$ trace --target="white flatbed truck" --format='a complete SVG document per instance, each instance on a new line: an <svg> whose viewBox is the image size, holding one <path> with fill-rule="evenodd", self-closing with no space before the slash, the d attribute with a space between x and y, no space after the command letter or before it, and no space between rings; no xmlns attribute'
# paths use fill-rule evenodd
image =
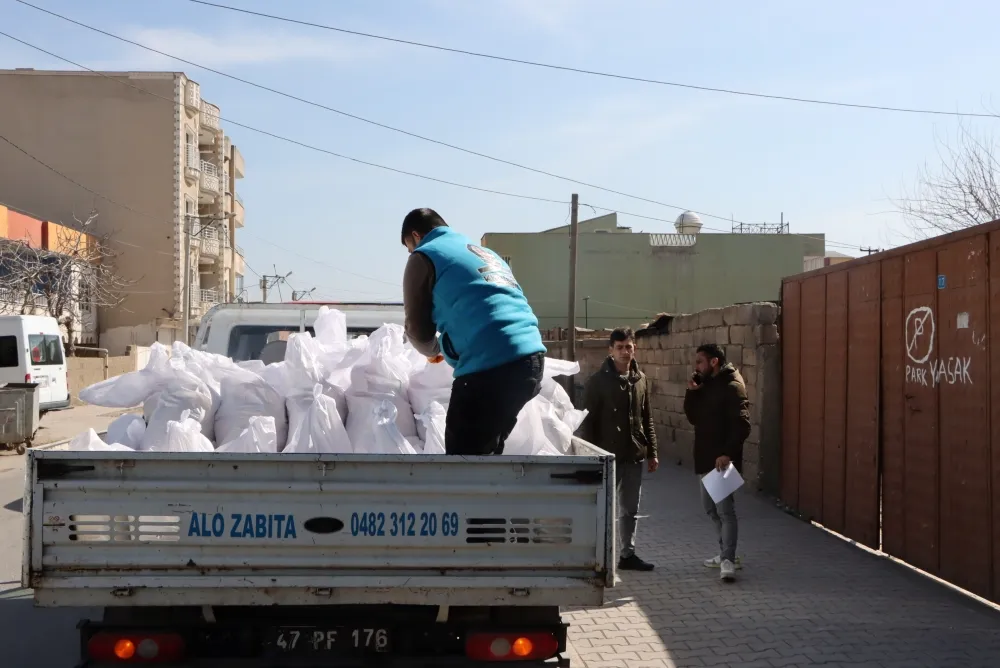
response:
<svg viewBox="0 0 1000 668"><path fill-rule="evenodd" d="M104 618L80 622L81 668L146 664L168 667L259 668L330 666L457 667L501 662L524 666L569 666L560 606L600 606L615 577L615 533L614 456L576 439L572 454L560 457L489 456L277 455L29 451L26 475L23 586L33 589L36 606L100 607Z"/></svg>

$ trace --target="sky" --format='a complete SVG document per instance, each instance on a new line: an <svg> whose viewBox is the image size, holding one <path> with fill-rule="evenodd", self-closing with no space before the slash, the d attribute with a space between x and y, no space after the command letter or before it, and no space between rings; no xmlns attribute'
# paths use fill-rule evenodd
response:
<svg viewBox="0 0 1000 668"><path fill-rule="evenodd" d="M539 231L566 223L571 192L585 204L619 211L619 223L645 232L674 232L671 221L686 208L701 212L706 227L728 232L731 218L749 223L789 221L792 233L826 233L829 250L858 255L861 248L904 244L910 234L894 203L914 187L922 166L935 167L941 146L961 129L991 133L999 120L884 112L762 99L569 73L463 56L251 16L179 0L31 0L37 5L193 62L358 116L492 156L676 206L670 208L582 186L452 150L285 98L117 41L9 0L0 0L0 30L96 70L179 70L201 84L202 97L222 108L223 126L244 155L247 175L236 186L246 205L246 227L236 235L248 258L247 286L260 274L292 273L283 291L315 289L315 299L398 299L406 252L398 240L401 220L413 207L432 206L455 228L477 240L483 233ZM347 29L555 64L713 87L865 104L979 113L993 111L1000 46L991 32L1000 19L1000 3L910 1L811 3L796 1L685 3L643 0L617 4L592 0L221 0L224 4ZM541 202L470 190L383 170L227 124L225 118L347 157L476 187L557 201ZM74 69L65 63L0 36L0 68ZM581 207L582 220L597 210Z"/></svg>

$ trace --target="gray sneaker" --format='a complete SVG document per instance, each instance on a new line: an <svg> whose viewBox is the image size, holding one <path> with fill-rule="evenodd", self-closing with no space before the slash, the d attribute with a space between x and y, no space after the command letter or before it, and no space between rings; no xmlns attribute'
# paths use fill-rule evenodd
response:
<svg viewBox="0 0 1000 668"><path fill-rule="evenodd" d="M722 561L721 556L717 555L713 557L704 561L703 564L706 568L720 568L720 566ZM741 559L738 555L735 561L734 567L738 570L742 568Z"/></svg>
<svg viewBox="0 0 1000 668"><path fill-rule="evenodd" d="M728 560L722 560L720 566L720 579L725 582L731 582L735 580L736 574L736 568L734 564Z"/></svg>

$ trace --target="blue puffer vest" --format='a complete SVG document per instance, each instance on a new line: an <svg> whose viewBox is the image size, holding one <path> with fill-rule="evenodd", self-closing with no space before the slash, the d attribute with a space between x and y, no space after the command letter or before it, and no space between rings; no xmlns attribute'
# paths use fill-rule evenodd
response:
<svg viewBox="0 0 1000 668"><path fill-rule="evenodd" d="M441 349L457 377L495 368L532 354L545 351L537 319L507 264L494 252L473 243L464 236L448 227L438 227L427 234L416 250L430 259L435 268L435 283L433 291L433 317L441 337Z"/></svg>

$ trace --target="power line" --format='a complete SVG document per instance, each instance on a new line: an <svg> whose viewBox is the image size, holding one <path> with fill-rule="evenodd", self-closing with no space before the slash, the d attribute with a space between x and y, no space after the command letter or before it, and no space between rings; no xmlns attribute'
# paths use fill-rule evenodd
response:
<svg viewBox="0 0 1000 668"><path fill-rule="evenodd" d="M384 165L342 154L239 122L232 119L219 116L219 120L244 129L308 149L360 164L429 181L475 191L527 200L563 204L563 200L558 200L479 187L452 181ZM88 67L13 36L0 30L1 35L50 56L71 64L77 67L134 89L142 93L165 101L176 107L183 106L177 101L154 93L107 74Z"/></svg>
<svg viewBox="0 0 1000 668"><path fill-rule="evenodd" d="M482 188L399 169L359 159L341 154L226 118L220 115L218 120L261 134L311 150L361 164L413 177L480 192L528 200L566 205L567 201ZM178 108L183 105L173 99L162 96L130 83L124 80L93 69L4 32L0 31L1 35L28 47L84 70L168 103ZM674 223L667 219L627 212L612 208L587 204L590 208L619 213L623 215L669 223ZM702 212L696 212L702 215L732 222L732 217L724 217ZM829 241L830 244L853 249L857 245ZM115 202L77 183L80 187L113 203ZM45 164L41 163L58 174L75 183L71 178L62 174ZM793 235L819 240L819 238L792 232ZM707 230L727 232L732 231L706 227ZM271 242L266 242L278 248L294 253ZM364 278L385 283L379 279L365 276ZM20 151L39 162L38 160L18 147ZM318 263L325 264L310 258L305 258ZM119 205L134 211L126 205Z"/></svg>
<svg viewBox="0 0 1000 668"><path fill-rule="evenodd" d="M613 189L487 154L376 121L252 81L228 73L163 51L82 22L22 0L14 0L19 3L68 22L148 51L259 89L311 106L384 129L464 153L538 174L621 196L678 210L691 210L688 208ZM699 215L728 221L732 221L732 217L723 217L699 211Z"/></svg>
<svg viewBox="0 0 1000 668"><path fill-rule="evenodd" d="M717 93L774 100L877 111L946 116L996 118L996 114L965 112L957 112L856 103L755 92L668 81L561 65L462 49L369 33L245 9L202 0L188 0L192 3L269 19L373 39L479 58L591 76Z"/></svg>
<svg viewBox="0 0 1000 668"><path fill-rule="evenodd" d="M121 203L103 194L87 187L33 155L1 134L0 139L15 149L60 177L81 188L98 198L152 220L158 220L159 217ZM245 230L241 233L257 238L265 243L323 266L362 278L395 286L395 283L389 283L380 279L349 271L336 266L298 253L285 248L256 235L248 233ZM145 246L121 241L116 243L145 250ZM175 254L162 251L153 251L171 257ZM38 214L31 213L24 211L25 215L41 218ZM254 274L261 276L260 274L251 268ZM174 225L172 221L166 224Z"/></svg>

